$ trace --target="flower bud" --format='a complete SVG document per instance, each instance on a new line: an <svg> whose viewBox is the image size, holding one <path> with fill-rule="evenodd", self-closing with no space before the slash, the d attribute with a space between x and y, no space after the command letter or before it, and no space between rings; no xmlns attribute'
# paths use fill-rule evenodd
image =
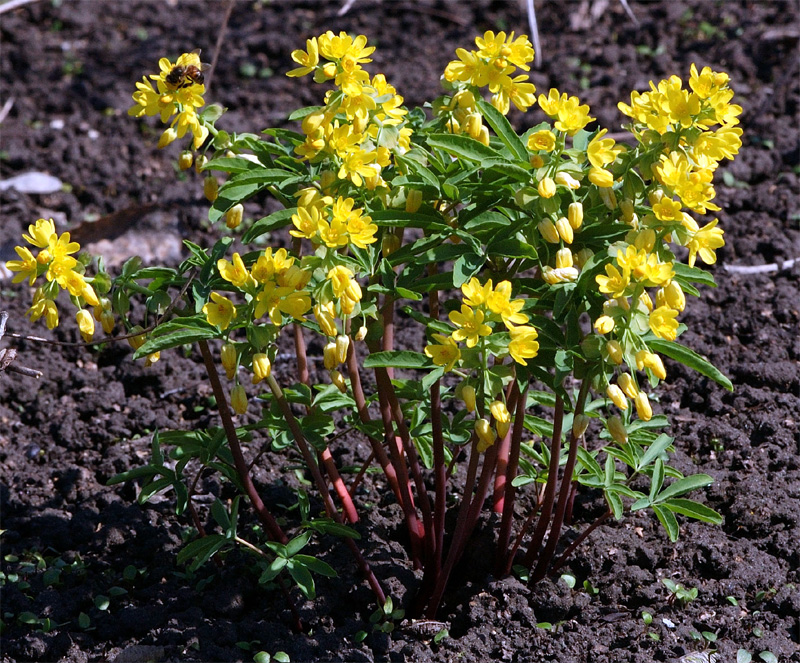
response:
<svg viewBox="0 0 800 663"><path fill-rule="evenodd" d="M621 373L618 377L617 382L620 387L629 398L634 399L638 396L639 391L634 382L631 375L627 373Z"/></svg>
<svg viewBox="0 0 800 663"><path fill-rule="evenodd" d="M180 170L186 170L192 167L194 160L194 154L190 151L186 150L180 153L178 160L178 163Z"/></svg>
<svg viewBox="0 0 800 663"><path fill-rule="evenodd" d="M649 421L652 417L653 413L647 394L643 392L639 392L635 399L635 404L638 416L642 421Z"/></svg>
<svg viewBox="0 0 800 663"><path fill-rule="evenodd" d="M560 238L555 225L550 219L545 219L540 221L537 227L542 236L547 242L556 244L560 242Z"/></svg>
<svg viewBox="0 0 800 663"><path fill-rule="evenodd" d="M342 374L337 370L331 370L330 373L331 382L338 388L340 392L345 393L347 392L347 386L344 378Z"/></svg>
<svg viewBox="0 0 800 663"><path fill-rule="evenodd" d="M213 175L209 175L204 178L203 187L204 195L208 201L213 203L217 198L219 189L219 185L216 179Z"/></svg>
<svg viewBox="0 0 800 663"><path fill-rule="evenodd" d="M581 202L572 202L568 208L568 217L567 217L572 228L576 230L581 227L583 220L583 207Z"/></svg>
<svg viewBox="0 0 800 663"><path fill-rule="evenodd" d="M535 169L541 168L544 164L544 160L541 155L534 154L530 156L529 161L530 165Z"/></svg>
<svg viewBox="0 0 800 663"><path fill-rule="evenodd" d="M634 242L634 246L639 250L643 250L650 253L655 245L656 237L655 231L651 228L647 228L637 233Z"/></svg>
<svg viewBox="0 0 800 663"><path fill-rule="evenodd" d="M568 248L564 248L559 250L556 254L556 267L560 269L563 268L573 267L574 262L573 257L572 251Z"/></svg>
<svg viewBox="0 0 800 663"><path fill-rule="evenodd" d="M488 128L485 126L481 126L480 132L478 137L478 141L489 148L490 142L490 136Z"/></svg>
<svg viewBox="0 0 800 663"><path fill-rule="evenodd" d="M322 72L325 78L330 79L335 78L336 74L336 64L333 62L329 62L322 66Z"/></svg>
<svg viewBox="0 0 800 663"><path fill-rule="evenodd" d="M471 137L477 140L479 139L482 123L482 116L478 113L470 113L462 124L463 130Z"/></svg>
<svg viewBox="0 0 800 663"><path fill-rule="evenodd" d="M654 189L648 193L648 200L651 206L653 206L661 202L664 196L664 191L660 189Z"/></svg>
<svg viewBox="0 0 800 663"><path fill-rule="evenodd" d="M544 177L539 183L537 189L540 196L547 199L552 198L556 193L556 185L553 179L549 177Z"/></svg>
<svg viewBox="0 0 800 663"><path fill-rule="evenodd" d="M80 333L84 341L88 343L92 340L95 328L94 320L89 312L85 309L81 309L77 312L76 317Z"/></svg>
<svg viewBox="0 0 800 663"><path fill-rule="evenodd" d="M662 380L666 379L666 372L662 361L659 355L642 350L636 353L636 362L638 370L650 369L657 378Z"/></svg>
<svg viewBox="0 0 800 663"><path fill-rule="evenodd" d="M368 328L364 325L359 327L359 328L355 336L355 341L359 342L363 341L366 337L368 332Z"/></svg>
<svg viewBox="0 0 800 663"><path fill-rule="evenodd" d="M663 288L664 292L664 297L668 306L674 310L683 311L686 303L685 296L680 284L673 280L668 285Z"/></svg>
<svg viewBox="0 0 800 663"><path fill-rule="evenodd" d="M598 317L594 324L594 327L597 332L602 335L609 333L613 330L615 326L615 322L613 318L607 315L602 316Z"/></svg>
<svg viewBox="0 0 800 663"><path fill-rule="evenodd" d="M478 441L477 450L482 453L494 444L496 439L496 432L485 418L479 418L475 424L475 431L478 437Z"/></svg>
<svg viewBox="0 0 800 663"><path fill-rule="evenodd" d="M554 269L549 266L545 266L542 270L542 278L550 285L554 285L559 283L572 282L576 281L579 275L578 269L571 267L558 268Z"/></svg>
<svg viewBox="0 0 800 663"><path fill-rule="evenodd" d="M253 369L252 384L256 384L271 376L271 363L266 353L255 353L252 362Z"/></svg>
<svg viewBox="0 0 800 663"><path fill-rule="evenodd" d="M160 360L160 351L152 353L146 357L144 365L145 368L148 368Z"/></svg>
<svg viewBox="0 0 800 663"><path fill-rule="evenodd" d="M588 248L583 248L574 255L575 264L578 268L582 269L584 266L594 254L592 250Z"/></svg>
<svg viewBox="0 0 800 663"><path fill-rule="evenodd" d="M613 189L609 188L599 188L598 191L600 197L604 204L608 209L612 210L616 209L617 205L617 200Z"/></svg>
<svg viewBox="0 0 800 663"><path fill-rule="evenodd" d="M237 352L235 346L231 343L224 343L221 349L221 362L228 379L232 379L236 373L237 363Z"/></svg>
<svg viewBox="0 0 800 663"><path fill-rule="evenodd" d="M235 229L241 224L243 216L243 208L242 204L236 204L226 212L225 217L226 226L230 229Z"/></svg>
<svg viewBox="0 0 800 663"><path fill-rule="evenodd" d="M625 222L630 224L633 220L635 216L635 208L633 202L629 199L625 199L620 202L619 207L622 214L622 220Z"/></svg>
<svg viewBox="0 0 800 663"><path fill-rule="evenodd" d="M627 410L628 406L627 400L623 392L618 385L610 384L607 389L607 396L620 410Z"/></svg>
<svg viewBox="0 0 800 663"><path fill-rule="evenodd" d="M577 440L584 435L590 422L589 417L583 414L574 415L573 421L572 432L573 438Z"/></svg>
<svg viewBox="0 0 800 663"><path fill-rule="evenodd" d="M348 349L350 344L350 340L348 336L342 335L337 335L335 343L335 353L337 362L341 364L345 362L347 358Z"/></svg>
<svg viewBox="0 0 800 663"><path fill-rule="evenodd" d="M616 416L609 417L607 421L607 428L613 439L621 445L627 444L628 437L627 432L620 418L621 417Z"/></svg>
<svg viewBox="0 0 800 663"><path fill-rule="evenodd" d="M158 148L163 148L167 146L173 142L177 137L177 130L173 126L164 131L160 138L158 142Z"/></svg>
<svg viewBox="0 0 800 663"><path fill-rule="evenodd" d="M605 348L609 358L613 363L617 365L621 365L623 360L623 353L622 348L619 342L615 340L609 340L606 344Z"/></svg>
<svg viewBox="0 0 800 663"><path fill-rule="evenodd" d="M235 385L231 391L230 398L232 408L236 414L243 414L247 411L248 403L247 395L243 386L241 385Z"/></svg>
<svg viewBox="0 0 800 663"><path fill-rule="evenodd" d="M301 124L302 130L306 135L313 134L325 121L326 117L324 109L319 109L306 115Z"/></svg>
<svg viewBox="0 0 800 663"><path fill-rule="evenodd" d="M318 304L313 307L313 311L322 332L327 336L332 337L337 335L338 331L335 322L335 318L327 307Z"/></svg>
<svg viewBox="0 0 800 663"><path fill-rule="evenodd" d="M573 229L566 217L560 217L555 224L556 229L561 239L567 244L571 244L574 238Z"/></svg>
<svg viewBox="0 0 800 663"><path fill-rule="evenodd" d="M144 344L146 339L145 335L141 326L137 325L130 329L130 334L135 334L127 339L130 346L135 350L136 350Z"/></svg>
<svg viewBox="0 0 800 663"><path fill-rule="evenodd" d="M638 299L639 304L645 309L649 312L653 312L653 304L652 299L647 291L643 291L640 295Z"/></svg>
<svg viewBox="0 0 800 663"><path fill-rule="evenodd" d="M335 369L338 364L336 353L336 343L332 341L326 344L323 351L323 355L324 365L326 369L331 370Z"/></svg>
<svg viewBox="0 0 800 663"><path fill-rule="evenodd" d="M338 179L336 172L329 170L325 170L320 173L320 186L323 192L327 192L327 191Z"/></svg>
<svg viewBox="0 0 800 663"><path fill-rule="evenodd" d="M399 237L392 233L388 232L383 234L381 242L381 250L384 257L388 257L398 249L400 248L401 243Z"/></svg>
<svg viewBox="0 0 800 663"><path fill-rule="evenodd" d="M495 426L497 433L500 438L504 438L510 427L511 421L510 414L505 404L501 401L496 400L491 403L490 407L490 411L495 420Z"/></svg>
<svg viewBox="0 0 800 663"><path fill-rule="evenodd" d="M556 174L554 179L555 183L559 185L564 186L571 190L577 190L580 186L580 182L567 172L561 171Z"/></svg>
<svg viewBox="0 0 800 663"><path fill-rule="evenodd" d="M207 155L201 154L196 157L194 162L195 170L198 174L200 173L208 161Z"/></svg>
<svg viewBox="0 0 800 663"><path fill-rule="evenodd" d="M601 168L593 167L589 170L588 178L590 182L601 188L609 188L613 186L614 182L613 174L609 171Z"/></svg>
<svg viewBox="0 0 800 663"><path fill-rule="evenodd" d="M476 393L474 388L470 385L464 385L461 389L460 395L465 404L465 406L468 412L474 412L476 407Z"/></svg>
<svg viewBox="0 0 800 663"><path fill-rule="evenodd" d="M406 196L405 210L409 213L415 213L420 209L422 202L422 191L418 189L408 189Z"/></svg>
<svg viewBox="0 0 800 663"><path fill-rule="evenodd" d="M99 321L103 329L106 334L110 334L113 332L115 325L115 319L113 313L109 310L104 309L101 314Z"/></svg>

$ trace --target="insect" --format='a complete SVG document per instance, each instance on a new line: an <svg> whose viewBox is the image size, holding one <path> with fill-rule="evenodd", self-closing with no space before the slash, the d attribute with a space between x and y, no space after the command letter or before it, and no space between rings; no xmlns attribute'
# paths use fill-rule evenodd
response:
<svg viewBox="0 0 800 663"><path fill-rule="evenodd" d="M178 89L188 87L194 84L203 85L205 78L203 72L209 69L210 65L200 63L197 65L194 64L184 65L175 64L164 79L167 84L174 89ZM192 53L199 55L199 49Z"/></svg>

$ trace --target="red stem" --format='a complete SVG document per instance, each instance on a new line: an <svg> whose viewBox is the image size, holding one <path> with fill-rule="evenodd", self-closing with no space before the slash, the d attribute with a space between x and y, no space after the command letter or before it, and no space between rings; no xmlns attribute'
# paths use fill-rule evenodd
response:
<svg viewBox="0 0 800 663"><path fill-rule="evenodd" d="M551 443L549 469L543 504L533 537L523 561L525 568L530 569L537 556L548 526L552 513L558 477L564 409L563 398L557 394L555 404L555 410L553 422L553 435Z"/></svg>
<svg viewBox="0 0 800 663"><path fill-rule="evenodd" d="M527 395L529 386L527 382L524 389L520 395L517 385L517 405L514 420L514 424L510 444L510 452L505 476L504 495L504 501L502 507L502 518L498 538L496 558L498 575L505 575L509 572L513 557L509 560L508 546L510 541L516 490L512 483L517 474L522 436L524 429L524 419L527 402ZM500 462L498 458L498 475L500 471Z"/></svg>
<svg viewBox="0 0 800 663"><path fill-rule="evenodd" d="M511 450L511 434L506 434L500 441L497 453L497 462L493 498L493 508L496 513L503 513L507 478L509 462L509 457ZM511 384L506 397L509 411L516 409L516 405L519 394L519 389L515 379Z"/></svg>
<svg viewBox="0 0 800 663"><path fill-rule="evenodd" d="M288 543L288 539L261 499L253 483L241 449L228 405L227 397L224 391L212 356L207 341L201 339L199 346L217 403L219 412L234 461L235 467L244 488L257 514L259 519L266 528L272 540L284 544Z"/></svg>
<svg viewBox="0 0 800 663"><path fill-rule="evenodd" d="M554 517L545 547L531 576L530 583L536 583L546 576L548 566L552 560L561 532L567 503L572 484L572 479L577 457L578 441L573 430L570 435L570 441L567 460L564 470ZM576 416L583 414L585 402L588 394L589 380L585 379L581 386L574 410Z"/></svg>

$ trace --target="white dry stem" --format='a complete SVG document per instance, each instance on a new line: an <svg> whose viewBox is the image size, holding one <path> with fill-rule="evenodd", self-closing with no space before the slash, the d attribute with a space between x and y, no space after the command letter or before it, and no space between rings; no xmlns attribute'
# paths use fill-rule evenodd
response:
<svg viewBox="0 0 800 663"><path fill-rule="evenodd" d="M800 263L800 257L796 258L790 259L777 263L773 263L761 265L748 266L740 265L723 265L723 269L729 273L742 274L747 275L768 273L781 271L791 269L796 263Z"/></svg>

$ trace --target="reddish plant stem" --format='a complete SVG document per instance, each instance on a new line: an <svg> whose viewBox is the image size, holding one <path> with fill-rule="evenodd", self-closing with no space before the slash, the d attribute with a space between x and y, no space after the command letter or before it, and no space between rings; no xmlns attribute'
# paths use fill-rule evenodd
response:
<svg viewBox="0 0 800 663"><path fill-rule="evenodd" d="M516 490L512 483L517 474L522 436L524 429L524 420L529 386L526 382L524 389L520 394L517 388L516 410L510 444L510 451L505 475L504 496L504 501L502 505L502 516L497 545L496 564L498 575L505 575L509 573L513 557L509 558L508 546L510 541ZM500 471L500 461L498 457L498 475Z"/></svg>
<svg viewBox="0 0 800 663"><path fill-rule="evenodd" d="M284 544L288 543L288 539L261 499L254 485L242 452L228 405L227 397L223 388L212 356L207 341L202 340L198 342L217 403L219 412L234 461L237 473L259 519L266 528L272 540Z"/></svg>
<svg viewBox="0 0 800 663"><path fill-rule="evenodd" d="M266 380L276 400L309 469L320 492L327 515L338 523L342 523L342 518L335 506L326 482L317 464L316 459L304 437L303 433L280 387L274 377L270 375ZM385 595L376 577L353 540L349 537L345 537L345 541L356 559L358 566L367 579L380 605L385 603Z"/></svg>
<svg viewBox="0 0 800 663"><path fill-rule="evenodd" d="M375 453L373 449L370 454L368 458L363 464L357 475L353 481L349 489L349 493L352 498L371 464L375 458Z"/></svg>
<svg viewBox="0 0 800 663"><path fill-rule="evenodd" d="M381 341L381 351L392 351L394 348L394 298L387 294L384 298L384 303L381 311L383 319L383 333ZM394 369L390 367L385 369L388 374L390 379L394 379Z"/></svg>
<svg viewBox="0 0 800 663"><path fill-rule="evenodd" d="M433 545L433 522L431 507L414 444L404 420L404 415L398 400L387 369L378 366L375 371L377 385L380 392L386 396L397 432L402 442L403 447L419 498L420 509L422 513L424 530L423 535L423 543L427 559L432 561Z"/></svg>
<svg viewBox="0 0 800 663"><path fill-rule="evenodd" d="M555 408L553 423L553 435L551 443L549 468L543 503L538 522L523 562L526 569L530 569L537 556L548 526L552 513L558 476L564 409L563 399L560 395L556 395Z"/></svg>
<svg viewBox="0 0 800 663"><path fill-rule="evenodd" d="M579 442L575 435L573 430L570 434L570 443L557 503L547 542L531 577L531 582L536 583L546 575L548 566L552 560L562 529L566 507L572 483L572 478L577 457ZM583 379L574 410L575 415L582 415L589 388L589 379Z"/></svg>
<svg viewBox="0 0 800 663"><path fill-rule="evenodd" d="M600 516L579 535L577 539L573 541L551 567L550 573L556 573L564 564L574 552L581 543L598 527L612 515L612 510L608 509L605 513Z"/></svg>
<svg viewBox="0 0 800 663"><path fill-rule="evenodd" d="M351 523L358 522L358 513L345 484L339 473L329 448L327 444L319 455L321 463L333 486L339 499L342 504L345 520ZM305 341L301 325L295 321L293 325L295 347L299 379L305 385L310 386L310 380ZM309 404L306 409L309 413L312 409ZM299 242L296 242L296 249Z"/></svg>
<svg viewBox="0 0 800 663"><path fill-rule="evenodd" d="M506 434L501 440L497 452L497 463L494 487L493 500L493 508L496 513L503 513L506 490L505 491L512 441L511 435ZM517 409L517 400L519 396L519 388L515 379L510 385L506 396L507 406L510 411Z"/></svg>
<svg viewBox="0 0 800 663"><path fill-rule="evenodd" d="M359 369L352 342L348 348L347 363L348 372L351 382L351 389L353 393L359 417L364 424L369 424L371 419L361 383ZM402 506L405 501L399 483L397 473L382 444L379 440L369 437L370 442L374 456L377 458L394 493L398 503Z"/></svg>
<svg viewBox="0 0 800 663"><path fill-rule="evenodd" d="M443 558L443 546L447 492L447 470L445 456L445 447L442 424L442 419L440 379L431 386L430 392L431 404L431 416L433 448L435 496L433 526L434 533L433 546L435 555L434 562L435 575L440 572ZM429 294L429 303L430 315L433 320L438 320L440 312L439 295L438 290L434 289ZM437 263L429 263L428 271L431 276L437 274Z"/></svg>
<svg viewBox="0 0 800 663"><path fill-rule="evenodd" d="M445 586L456 561L455 549L461 546L462 537L463 539L477 473L479 454L477 450L477 436L473 433L471 440L471 447L465 484L454 533L444 565L441 571L437 576L433 587L430 591L430 596L422 593L418 599L419 613L424 608L426 617L433 619L435 615L442 598Z"/></svg>

